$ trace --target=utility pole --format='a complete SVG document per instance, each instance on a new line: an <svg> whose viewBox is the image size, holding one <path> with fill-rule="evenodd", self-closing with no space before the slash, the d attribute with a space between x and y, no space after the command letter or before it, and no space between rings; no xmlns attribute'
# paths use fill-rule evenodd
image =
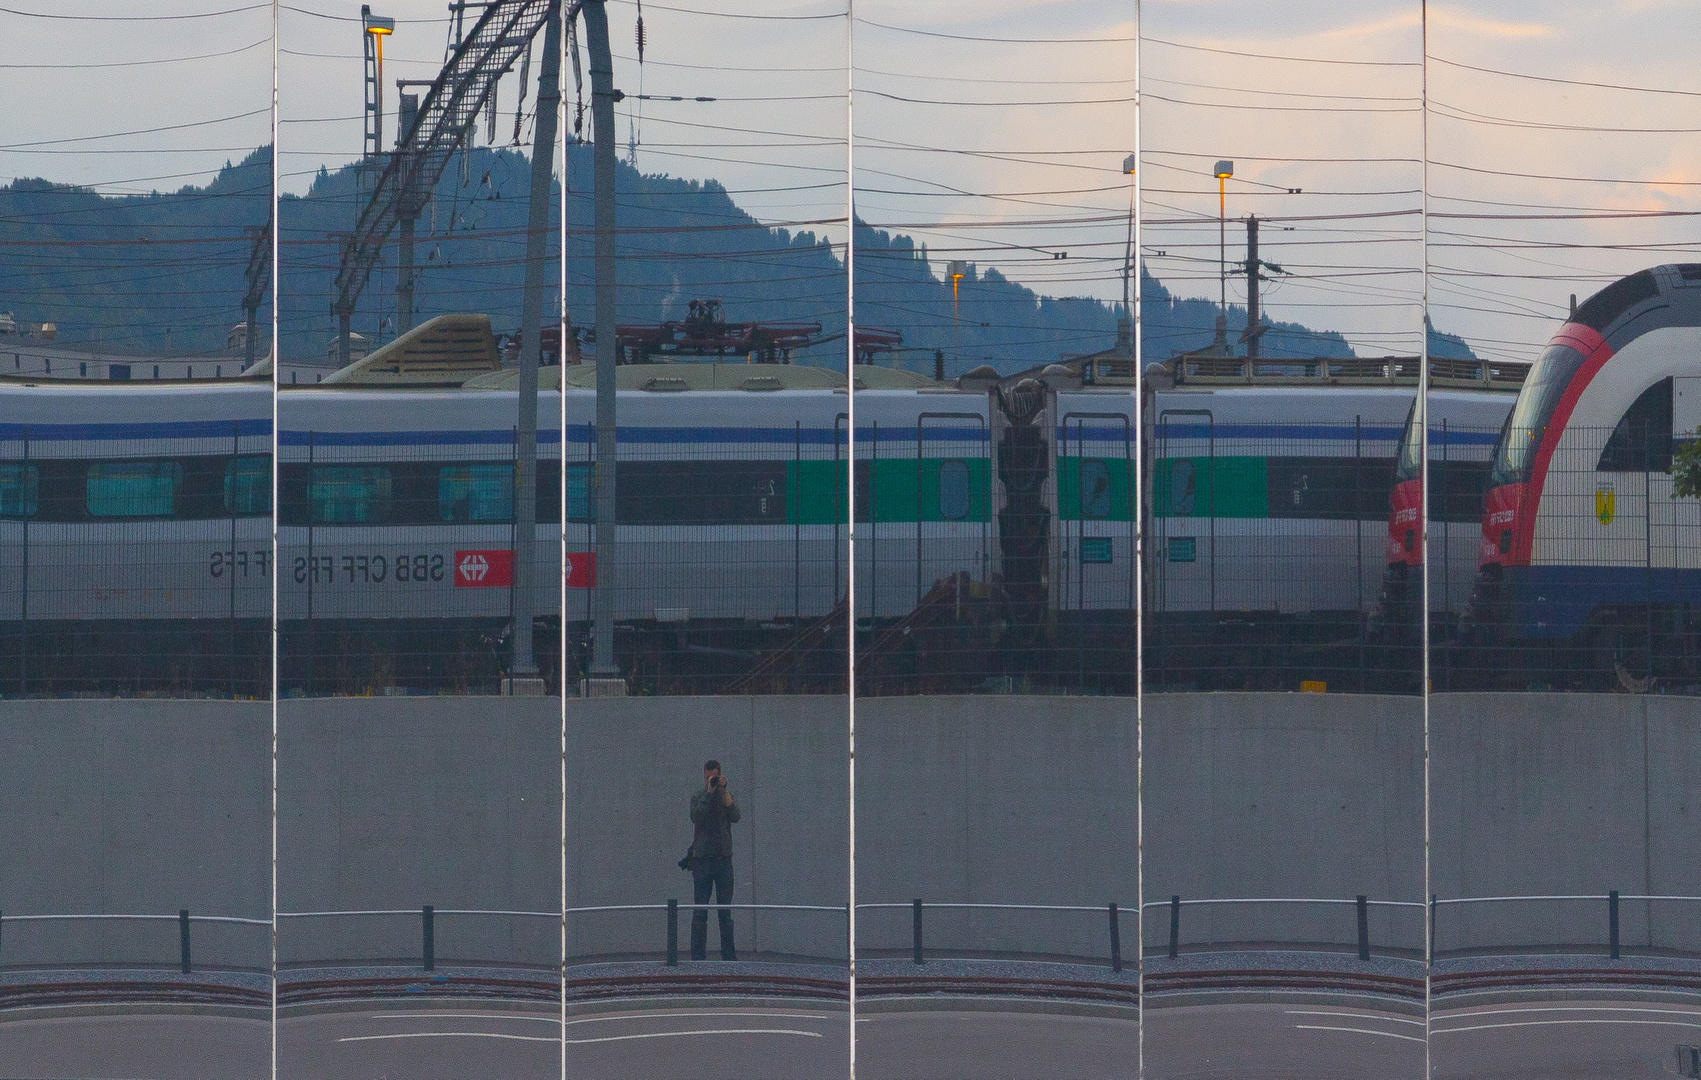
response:
<svg viewBox="0 0 1701 1080"><path fill-rule="evenodd" d="M538 90L534 145L532 153L525 263L522 298L521 343L519 367L515 524L513 661L510 673L510 693L542 693L533 649L534 567L537 547L536 532L538 371L541 354L542 310L546 269L546 247L557 120L561 17L559 2L552 2L544 26L544 52Z"/></svg>
<svg viewBox="0 0 1701 1080"><path fill-rule="evenodd" d="M254 366L257 358L258 312L267 290L271 272L271 237L272 221L270 217L264 226L246 228L252 242L245 274L246 286L243 302L245 317L245 354L244 371Z"/></svg>
<svg viewBox="0 0 1701 1080"><path fill-rule="evenodd" d="M1245 266L1247 286L1247 322L1244 336L1248 360L1256 360L1259 355L1260 321L1259 298L1260 267L1258 246L1259 222L1254 214L1247 217L1247 257Z"/></svg>
<svg viewBox="0 0 1701 1080"><path fill-rule="evenodd" d="M398 337L412 328L414 291L415 224L428 195L412 189L401 191L396 207L399 225L396 333ZM407 153L406 145L408 137L418 117L419 95L403 92L399 83L398 94L397 154Z"/></svg>
<svg viewBox="0 0 1701 1080"><path fill-rule="evenodd" d="M615 593L619 586L615 555L617 519L616 358L616 227L614 189L616 174L615 91L605 0L584 0L580 9L584 17L592 83L594 241L594 309L597 448L595 470L596 483L594 641L587 691L622 696L625 688L614 658Z"/></svg>

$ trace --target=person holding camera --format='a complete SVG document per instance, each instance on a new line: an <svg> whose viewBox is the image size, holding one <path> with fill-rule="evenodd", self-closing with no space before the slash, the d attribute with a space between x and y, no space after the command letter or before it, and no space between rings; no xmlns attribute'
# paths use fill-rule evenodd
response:
<svg viewBox="0 0 1701 1080"><path fill-rule="evenodd" d="M733 883L731 824L739 822L741 815L717 760L708 760L704 766L704 787L691 796L689 816L694 826L694 837L684 863L693 873L693 910L691 933L691 959L705 960L708 912L705 906L713 893L717 906L732 903ZM736 960L733 917L729 908L722 906L717 908L722 960Z"/></svg>

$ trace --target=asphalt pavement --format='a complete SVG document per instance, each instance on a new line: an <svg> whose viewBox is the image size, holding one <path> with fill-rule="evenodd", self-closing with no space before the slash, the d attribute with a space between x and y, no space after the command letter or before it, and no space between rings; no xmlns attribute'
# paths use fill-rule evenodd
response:
<svg viewBox="0 0 1701 1080"><path fill-rule="evenodd" d="M286 1011L277 1030L278 1076L295 1080L486 1080L558 1080L564 1063L573 1080L640 1080L687 1075L697 1080L818 1080L846 1075L847 1021L843 1004L689 1003L652 999L606 1004L568 1016L563 1046L559 1016L548 1006L503 1007L482 1003L341 1004L333 1008ZM858 1077L882 1080L1131 1080L1136 1077L1141 1044L1132 1009L1063 1007L1056 1003L943 997L881 1001L858 1017ZM1146 1013L1144 1075L1152 1080L1398 1078L1424 1076L1424 1025L1421 1017L1364 1003L1336 1004L1264 1000L1152 1006ZM1664 1080L1675 1075L1675 1047L1701 1042L1701 1006L1692 1001L1591 998L1448 1006L1431 1018L1431 1076L1441 1080ZM168 1009L122 1012L89 1007L0 1012L0 1077L45 1080L198 1080L270 1077L270 1046L264 1013Z"/></svg>

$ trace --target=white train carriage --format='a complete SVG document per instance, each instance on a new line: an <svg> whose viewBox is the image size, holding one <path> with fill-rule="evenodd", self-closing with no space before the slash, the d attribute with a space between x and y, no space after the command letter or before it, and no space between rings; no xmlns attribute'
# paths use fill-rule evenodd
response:
<svg viewBox="0 0 1701 1080"><path fill-rule="evenodd" d="M556 389L540 397L536 614L561 613L559 543L567 548L567 622L590 621L592 584L613 588L616 618L624 623L772 622L816 619L832 611L843 597L850 549L846 515L849 435L845 395L826 372L742 376L742 388L705 388L729 381L695 364L691 369L623 368L620 373L615 573L599 575L596 560L595 394L580 371L569 371L564 440ZM280 403L280 617L286 620L505 619L510 613L515 397L504 390L397 391L347 389L290 390ZM990 464L986 395L901 384L858 391L858 509L868 538L861 548L864 611L884 618L912 610L918 591L961 569L984 579L991 555Z"/></svg>
<svg viewBox="0 0 1701 1080"><path fill-rule="evenodd" d="M1133 479L1137 467L1135 435L1137 401L1130 387L1083 388L1058 391L1048 404L1047 426L1053 440L1053 465L1047 504L1055 509L1052 582L1058 608L1063 612L1133 612L1137 607L1134 530L1137 515Z"/></svg>
<svg viewBox="0 0 1701 1080"><path fill-rule="evenodd" d="M284 622L380 619L508 619L512 612L516 439L516 397L498 391L350 389L285 391L278 402L278 466L279 620ZM559 409L555 393L540 394L534 611L544 615L559 611Z"/></svg>
<svg viewBox="0 0 1701 1080"><path fill-rule="evenodd" d="M915 388L858 390L856 400L858 617L890 620L908 615L936 582L961 572L982 583L993 573L995 554L995 474L989 396L983 392L960 391L944 385Z"/></svg>
<svg viewBox="0 0 1701 1080"><path fill-rule="evenodd" d="M100 386L9 383L0 388L0 622L141 624L169 620L266 620L271 616L271 398L268 385L252 381L190 384L128 384L121 393Z"/></svg>
<svg viewBox="0 0 1701 1080"><path fill-rule="evenodd" d="M1370 612L1378 601L1384 569L1383 552L1395 447L1416 392L1413 386L1184 388L1157 390L1149 407L1150 601L1155 619L1201 620L1225 615L1296 616Z"/></svg>

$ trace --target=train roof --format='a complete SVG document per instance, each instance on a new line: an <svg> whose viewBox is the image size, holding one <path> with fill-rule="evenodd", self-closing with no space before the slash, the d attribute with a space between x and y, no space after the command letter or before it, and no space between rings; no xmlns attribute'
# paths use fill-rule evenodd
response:
<svg viewBox="0 0 1701 1080"><path fill-rule="evenodd" d="M790 364L703 363L625 364L616 368L616 389L660 393L716 390L758 392L785 390L843 390L845 383L844 373L830 368ZM953 388L909 371L859 364L855 374L855 388L886 390ZM595 365L586 364L539 369L540 389L558 389L564 377L569 390L595 390ZM519 372L511 368L472 378L463 385L466 390L517 390Z"/></svg>
<svg viewBox="0 0 1701 1080"><path fill-rule="evenodd" d="M1567 321L1587 327L1600 334L1614 351L1644 334L1657 329L1674 326L1701 326L1701 262L1656 266L1618 279L1579 304Z"/></svg>

